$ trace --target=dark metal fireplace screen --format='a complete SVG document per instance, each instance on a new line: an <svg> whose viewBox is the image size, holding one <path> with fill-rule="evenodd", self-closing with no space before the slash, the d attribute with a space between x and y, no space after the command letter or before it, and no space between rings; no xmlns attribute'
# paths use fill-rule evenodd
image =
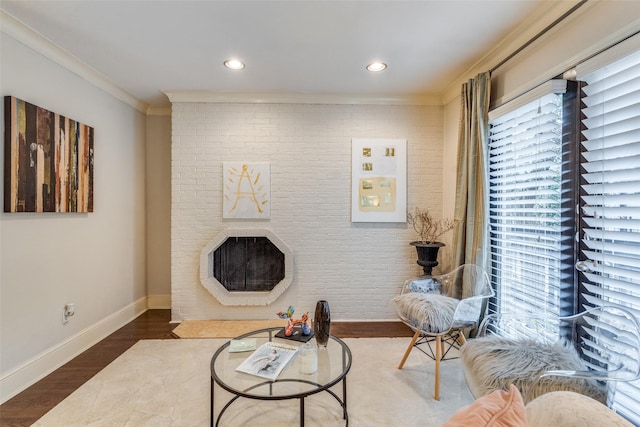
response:
<svg viewBox="0 0 640 427"><path fill-rule="evenodd" d="M213 275L228 291L237 292L269 292L285 277L285 255L266 237L229 237L213 253Z"/></svg>

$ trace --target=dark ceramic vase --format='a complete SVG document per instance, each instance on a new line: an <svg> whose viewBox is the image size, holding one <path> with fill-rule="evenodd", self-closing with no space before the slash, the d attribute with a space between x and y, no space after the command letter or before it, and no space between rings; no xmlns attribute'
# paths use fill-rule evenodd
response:
<svg viewBox="0 0 640 427"><path fill-rule="evenodd" d="M416 241L409 244L415 246L417 251L418 258L417 263L423 267L423 271L425 275L431 275L434 267L438 265L438 252L441 247L445 246L442 242L426 243Z"/></svg>
<svg viewBox="0 0 640 427"><path fill-rule="evenodd" d="M314 319L314 331L317 344L322 347L326 347L327 345L330 334L330 311L328 302L325 300L319 300L316 305Z"/></svg>

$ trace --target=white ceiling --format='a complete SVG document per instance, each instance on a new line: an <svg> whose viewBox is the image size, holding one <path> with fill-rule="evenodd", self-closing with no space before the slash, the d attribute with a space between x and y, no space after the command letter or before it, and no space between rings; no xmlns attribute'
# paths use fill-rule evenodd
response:
<svg viewBox="0 0 640 427"><path fill-rule="evenodd" d="M18 1L1 0L0 8L102 74L126 92L152 107L169 106L166 91L206 91L221 94L262 94L331 95L377 97L440 96L454 85L499 43L524 31L523 25L558 1L530 0L318 1L222 1L78 0ZM223 61L233 56L247 63L242 71L230 71L223 66ZM375 74L366 71L365 66L375 60L387 62L388 70Z"/></svg>

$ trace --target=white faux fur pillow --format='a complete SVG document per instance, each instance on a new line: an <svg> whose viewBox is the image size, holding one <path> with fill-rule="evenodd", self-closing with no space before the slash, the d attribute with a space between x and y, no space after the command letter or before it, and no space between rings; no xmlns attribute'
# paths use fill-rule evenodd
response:
<svg viewBox="0 0 640 427"><path fill-rule="evenodd" d="M427 332L438 333L442 333L447 331L451 325L456 307L459 301L457 299L437 294L429 293L410 292L394 297L392 301L399 316L407 321L416 328L421 329Z"/></svg>
<svg viewBox="0 0 640 427"><path fill-rule="evenodd" d="M491 335L471 340L461 347L461 356L470 389L484 395L498 389L507 390L512 383L520 390L526 403L547 392L557 390L569 390L590 396L602 402L604 398L603 390L595 382L584 379L558 376L546 377L535 383L539 373L550 370L573 370L584 371L586 368L575 348L564 340L560 340L552 344L547 344L531 339L510 339L495 335Z"/></svg>

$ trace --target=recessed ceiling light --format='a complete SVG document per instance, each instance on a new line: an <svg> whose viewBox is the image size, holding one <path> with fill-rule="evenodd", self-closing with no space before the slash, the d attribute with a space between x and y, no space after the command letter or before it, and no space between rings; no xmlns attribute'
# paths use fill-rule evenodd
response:
<svg viewBox="0 0 640 427"><path fill-rule="evenodd" d="M234 59L230 59L225 61L224 62L225 67L230 68L228 69L239 70L245 68L245 64L238 60Z"/></svg>
<svg viewBox="0 0 640 427"><path fill-rule="evenodd" d="M377 72L385 70L387 68L387 64L380 62L375 62L366 66L366 70L373 72Z"/></svg>

